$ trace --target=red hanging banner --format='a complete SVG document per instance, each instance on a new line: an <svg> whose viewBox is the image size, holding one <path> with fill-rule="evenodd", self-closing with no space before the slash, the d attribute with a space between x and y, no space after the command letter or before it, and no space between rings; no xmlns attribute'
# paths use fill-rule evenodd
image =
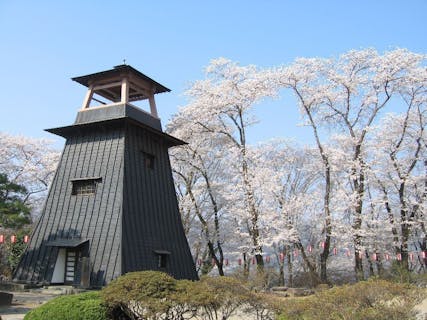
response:
<svg viewBox="0 0 427 320"><path fill-rule="evenodd" d="M23 239L24 243L28 243L29 241L29 236L27 235L25 235Z"/></svg>
<svg viewBox="0 0 427 320"><path fill-rule="evenodd" d="M229 261L230 260L226 259L223 261L225 262L225 266L228 266L229 265Z"/></svg>
<svg viewBox="0 0 427 320"><path fill-rule="evenodd" d="M410 261L414 261L414 253L410 252L412 253L409 253L409 257Z"/></svg>
<svg viewBox="0 0 427 320"><path fill-rule="evenodd" d="M16 243L16 235L12 235L10 238L11 243Z"/></svg>
<svg viewBox="0 0 427 320"><path fill-rule="evenodd" d="M323 250L325 247L325 242L322 241L320 244L320 246Z"/></svg>
<svg viewBox="0 0 427 320"><path fill-rule="evenodd" d="M387 252L384 256L385 256L385 260L388 261L390 260L390 256Z"/></svg>
<svg viewBox="0 0 427 320"><path fill-rule="evenodd" d="M307 246L307 250L310 254L312 251L312 246L310 245Z"/></svg>
<svg viewBox="0 0 427 320"><path fill-rule="evenodd" d="M333 249L333 254L336 255L338 254L338 250L335 246Z"/></svg>
<svg viewBox="0 0 427 320"><path fill-rule="evenodd" d="M242 265L242 260L240 257L238 260L238 264L239 266Z"/></svg>
<svg viewBox="0 0 427 320"><path fill-rule="evenodd" d="M4 236L5 235L0 235L0 244L3 244L5 239Z"/></svg>
<svg viewBox="0 0 427 320"><path fill-rule="evenodd" d="M424 251L422 251L421 254L422 259L426 259L426 252Z"/></svg>
<svg viewBox="0 0 427 320"><path fill-rule="evenodd" d="M198 258L197 263L200 267L202 265L202 261L203 260L199 259Z"/></svg>
<svg viewBox="0 0 427 320"><path fill-rule="evenodd" d="M401 253L397 253L396 258L398 261L401 261L402 259Z"/></svg>

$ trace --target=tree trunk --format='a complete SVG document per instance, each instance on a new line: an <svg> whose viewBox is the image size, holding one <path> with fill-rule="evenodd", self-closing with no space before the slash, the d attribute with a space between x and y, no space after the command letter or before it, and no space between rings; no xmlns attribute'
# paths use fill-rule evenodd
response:
<svg viewBox="0 0 427 320"><path fill-rule="evenodd" d="M374 270L372 260L370 258L368 250L367 251L366 249L365 254L369 267L369 273L368 278L374 275Z"/></svg>
<svg viewBox="0 0 427 320"><path fill-rule="evenodd" d="M329 256L331 239L332 227L332 223L330 211L330 204L331 182L331 175L329 163L328 159L325 156L324 160L325 166L325 191L324 200L325 222L325 238L324 247L322 252L320 256L320 279L322 283L328 283L327 276L327 261Z"/></svg>
<svg viewBox="0 0 427 320"><path fill-rule="evenodd" d="M288 245L286 252L287 250L286 259L287 257L288 275L288 285L289 287L293 287L293 271L292 256L290 253L290 249Z"/></svg>
<svg viewBox="0 0 427 320"><path fill-rule="evenodd" d="M284 262L280 261L280 257L279 259L279 277L278 281L279 279L278 285L280 286L284 286L285 284L284 266Z"/></svg>
<svg viewBox="0 0 427 320"><path fill-rule="evenodd" d="M318 275L316 270L316 266L311 262L306 254L305 250L300 241L295 244L297 248L301 251L301 255L309 271L312 284L316 284L316 285L322 282Z"/></svg>
<svg viewBox="0 0 427 320"><path fill-rule="evenodd" d="M327 274L327 261L329 256L330 244L330 237L327 233L325 240L324 248L320 256L320 281L325 284L328 283Z"/></svg>
<svg viewBox="0 0 427 320"><path fill-rule="evenodd" d="M252 241L252 245L254 249L257 266L257 273L263 273L264 269L264 263L262 255L262 246L259 239L260 233L259 227L258 225L259 213L256 207L255 201L254 192L252 185L249 178L248 166L245 158L246 156L246 152L243 148L242 153L243 160L242 163L243 181L245 189L245 194L251 223L248 231Z"/></svg>
<svg viewBox="0 0 427 320"><path fill-rule="evenodd" d="M332 230L332 223L330 209L331 187L331 169L329 161L329 158L324 149L320 139L317 126L315 122L311 111L310 106L306 105L302 96L298 90L295 88L297 94L300 98L305 111L309 119L315 138L318 149L324 166L325 182L324 206L325 224L325 248L321 254L320 269L320 277L322 282L327 283L327 261L329 256L330 238Z"/></svg>
<svg viewBox="0 0 427 320"><path fill-rule="evenodd" d="M381 276L385 275L384 274L384 268L383 264L382 259L379 254L376 254L377 259L376 262L376 266L378 271L378 275Z"/></svg>
<svg viewBox="0 0 427 320"><path fill-rule="evenodd" d="M356 279L360 281L364 279L363 263L361 254L359 254L362 246L362 237L360 234L360 232L362 225L363 199L365 191L365 175L363 169L364 164L361 158L360 160L361 150L361 145L360 143L356 145L355 150L353 161L358 163L361 171L357 172L356 166L351 169L352 174L353 178L353 187L356 194L355 213L355 217L353 225L355 254L355 269Z"/></svg>
<svg viewBox="0 0 427 320"><path fill-rule="evenodd" d="M245 280L247 280L249 276L250 268L250 261L248 259L247 254L245 251L243 254L243 276Z"/></svg>

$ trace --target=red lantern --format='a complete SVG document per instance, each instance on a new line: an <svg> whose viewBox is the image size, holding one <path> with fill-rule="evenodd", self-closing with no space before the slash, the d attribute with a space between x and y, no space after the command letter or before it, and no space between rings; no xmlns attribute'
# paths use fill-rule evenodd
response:
<svg viewBox="0 0 427 320"><path fill-rule="evenodd" d="M4 235L0 235L0 244L4 243Z"/></svg>
<svg viewBox="0 0 427 320"><path fill-rule="evenodd" d="M325 247L325 242L322 241L320 244L320 246L323 250Z"/></svg>
<svg viewBox="0 0 427 320"><path fill-rule="evenodd" d="M29 241L29 236L27 235L25 235L23 239L24 243L28 243Z"/></svg>
<svg viewBox="0 0 427 320"><path fill-rule="evenodd" d="M396 257L397 260L399 261L403 260L402 259L401 253L398 253Z"/></svg>
<svg viewBox="0 0 427 320"><path fill-rule="evenodd" d="M239 258L238 260L238 264L239 266L242 265L242 259Z"/></svg>
<svg viewBox="0 0 427 320"><path fill-rule="evenodd" d="M411 251L411 253L409 253L409 257L410 261L413 261L414 259L414 255Z"/></svg>
<svg viewBox="0 0 427 320"><path fill-rule="evenodd" d="M312 246L310 245L308 245L307 250L310 254L312 251Z"/></svg>
<svg viewBox="0 0 427 320"><path fill-rule="evenodd" d="M12 235L10 238L11 243L16 243L16 235Z"/></svg>
<svg viewBox="0 0 427 320"><path fill-rule="evenodd" d="M338 254L338 250L335 246L333 249L333 254L336 255Z"/></svg>
<svg viewBox="0 0 427 320"><path fill-rule="evenodd" d="M424 251L422 251L421 254L422 259L426 259L426 252Z"/></svg>

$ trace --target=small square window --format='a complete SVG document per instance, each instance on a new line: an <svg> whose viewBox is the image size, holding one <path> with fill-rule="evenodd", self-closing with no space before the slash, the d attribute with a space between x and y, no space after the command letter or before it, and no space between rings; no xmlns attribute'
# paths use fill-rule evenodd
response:
<svg viewBox="0 0 427 320"><path fill-rule="evenodd" d="M165 254L159 254L158 257L158 267L161 268L166 268L167 264L167 255Z"/></svg>
<svg viewBox="0 0 427 320"><path fill-rule="evenodd" d="M72 181L73 186L72 187L72 195L91 195L95 194L96 190L97 183L98 183L102 180L99 178L92 178L90 179L77 179Z"/></svg>
<svg viewBox="0 0 427 320"><path fill-rule="evenodd" d="M169 261L170 252L165 250L154 250L154 252L157 258L157 262L158 268L163 269L164 269L167 267L168 259Z"/></svg>
<svg viewBox="0 0 427 320"><path fill-rule="evenodd" d="M154 169L154 165L155 157L154 155L148 153L142 152L143 156L144 167L150 169Z"/></svg>

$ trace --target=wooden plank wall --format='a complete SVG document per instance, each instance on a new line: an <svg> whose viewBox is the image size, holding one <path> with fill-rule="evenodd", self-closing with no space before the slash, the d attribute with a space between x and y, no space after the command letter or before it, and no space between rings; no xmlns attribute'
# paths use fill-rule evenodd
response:
<svg viewBox="0 0 427 320"><path fill-rule="evenodd" d="M123 228L123 272L149 269L165 271L178 279L197 279L194 264L184 232L178 207L168 152L168 148L160 136L130 124L127 127L125 150ZM158 256L154 251L168 251L166 270L158 267ZM147 168L144 164L144 154L154 155L154 168Z"/></svg>
<svg viewBox="0 0 427 320"><path fill-rule="evenodd" d="M89 239L89 252L92 266L91 285L100 286L121 274L121 254L120 250L123 178L124 130L119 128L109 131L98 129L82 132L66 140L67 141L49 192L43 212L31 237L29 245L18 267L14 277L14 281L35 282L48 282L51 278L56 260L58 248L45 245L47 241L63 238L74 238ZM101 177L102 181L97 187L96 195L88 196L76 196L71 194L72 186L72 178Z"/></svg>
<svg viewBox="0 0 427 320"><path fill-rule="evenodd" d="M51 240L77 238L89 240L88 248L84 250L89 254L91 266L91 286L98 287L102 286L123 273L140 270L162 270L179 279L197 279L195 267L183 229L174 187L168 153L168 148L163 137L129 122L122 122L121 126L98 125L82 130L78 129L68 138L47 198L44 209L14 276L15 282L48 283L52 276L57 256L58 248L45 245ZM72 178L100 177L102 181L97 187L96 194L88 196L72 195ZM171 252L167 257L167 267L163 270L158 267L158 250ZM144 166L144 153L154 155L154 169L149 169ZM77 276L76 284L80 283Z"/></svg>

